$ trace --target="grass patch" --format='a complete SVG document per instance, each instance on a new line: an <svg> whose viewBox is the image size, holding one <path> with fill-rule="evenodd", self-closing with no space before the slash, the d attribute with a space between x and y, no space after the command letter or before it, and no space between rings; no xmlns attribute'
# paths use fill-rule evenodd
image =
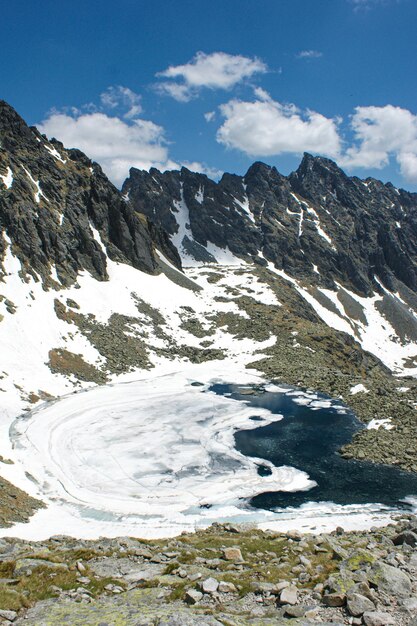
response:
<svg viewBox="0 0 417 626"><path fill-rule="evenodd" d="M88 382L105 383L107 379L106 374L93 365L86 362L80 354L75 354L65 349L60 348L58 349L53 349L49 351L49 360L48 365L52 372L61 374L67 376L75 376L77 379Z"/></svg>
<svg viewBox="0 0 417 626"><path fill-rule="evenodd" d="M177 562L170 562L166 567L163 572L163 575L170 575L174 571L180 567L180 564Z"/></svg>
<svg viewBox="0 0 417 626"><path fill-rule="evenodd" d="M190 584L186 581L181 581L183 582L173 583L171 585L171 591L167 598L168 601L184 600L185 596L185 592L188 584Z"/></svg>

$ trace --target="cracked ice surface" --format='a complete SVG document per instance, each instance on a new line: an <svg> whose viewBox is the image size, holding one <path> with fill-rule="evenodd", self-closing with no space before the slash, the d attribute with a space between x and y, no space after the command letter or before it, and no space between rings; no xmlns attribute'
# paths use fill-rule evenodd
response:
<svg viewBox="0 0 417 626"><path fill-rule="evenodd" d="M149 379L98 388L72 395L15 420L11 430L18 460L37 483L39 495L49 504L48 510L37 513L29 524L22 525L24 536L39 537L59 532L87 536L134 534L142 536L167 536L226 519L267 521L274 513L250 509L245 503L247 499L265 490L293 491L312 488L315 484L305 473L290 467L275 467L267 461L244 456L235 449L233 433L238 429L252 429L282 418L264 409L253 409L246 404L206 391L207 387L195 387L184 373L176 373ZM256 470L260 463L271 468L271 475L261 477ZM255 413L264 421L255 423L248 418ZM21 534L18 524L12 531Z"/></svg>

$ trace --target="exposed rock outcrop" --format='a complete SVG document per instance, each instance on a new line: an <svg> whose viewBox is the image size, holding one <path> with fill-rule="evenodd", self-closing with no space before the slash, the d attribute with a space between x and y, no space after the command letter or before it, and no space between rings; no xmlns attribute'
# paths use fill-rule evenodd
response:
<svg viewBox="0 0 417 626"><path fill-rule="evenodd" d="M210 251L210 243L220 248L228 248L235 255L247 260L252 259L262 264L267 260L297 278L304 279L310 283L331 288L338 282L362 295L369 295L381 281L388 290L404 292L405 298L416 303L417 279L417 195L370 178L365 180L348 176L330 159L305 154L298 170L285 178L276 169L259 162L252 165L244 176L225 174L217 184L205 176L185 169L162 173L153 168L149 173L132 168L122 188L136 210L143 212L166 229L186 260L188 256L204 261Z"/></svg>
<svg viewBox="0 0 417 626"><path fill-rule="evenodd" d="M86 270L99 280L107 280L107 264L103 246L110 259L129 264L147 273L156 273L158 269L155 244L175 266L180 266L179 257L164 232L124 201L120 193L105 176L100 167L77 149L66 150L59 141L49 141L34 128L30 128L7 102L0 101L0 269L8 245L21 262L24 272L41 279L47 287L56 277L63 286L75 283L79 271Z"/></svg>

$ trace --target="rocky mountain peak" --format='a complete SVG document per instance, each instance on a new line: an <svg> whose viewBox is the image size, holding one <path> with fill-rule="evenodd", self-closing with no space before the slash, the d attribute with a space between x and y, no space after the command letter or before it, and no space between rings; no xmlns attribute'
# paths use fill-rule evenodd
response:
<svg viewBox="0 0 417 626"><path fill-rule="evenodd" d="M254 163L243 177L225 173L217 184L205 176L184 169L179 172L152 173L132 171L123 186L136 210L143 212L166 229L186 263L193 258L212 260L216 258L215 251L227 250L237 257L262 263L269 262L299 279L330 288L338 282L362 295L370 295L381 281L389 289L395 289L398 284L413 291L417 290L417 241L416 236L417 196L372 179L363 181L356 177L350 177L332 160L306 153L296 171L286 177L280 174L276 169L261 162ZM208 247L211 251L207 258Z"/></svg>
<svg viewBox="0 0 417 626"><path fill-rule="evenodd" d="M344 175L343 171L336 163L336 162L328 158L321 156L314 156L304 151L302 159L299 166L296 171L298 175L303 176L307 174L307 173L316 172L316 173L325 170L338 174Z"/></svg>
<svg viewBox="0 0 417 626"><path fill-rule="evenodd" d="M50 141L35 128L30 128L11 106L2 101L0 105L0 265L5 273L4 258L8 249L18 258L22 266L22 271L43 282L46 287L65 285L75 282L80 271L86 270L99 280L107 280L107 256L113 260L130 264L146 272L153 273L158 272L158 261L154 249L155 243L174 264L180 265L179 257L164 232L136 212L104 174L100 167L79 150L66 150L60 142Z"/></svg>
<svg viewBox="0 0 417 626"><path fill-rule="evenodd" d="M29 148L34 149L36 145L41 139L41 135L37 129L30 128L19 114L5 100L0 100L0 149L10 151L14 151L19 144L25 144Z"/></svg>
<svg viewBox="0 0 417 626"><path fill-rule="evenodd" d="M292 187L299 193L305 197L315 201L321 197L326 199L329 195L338 196L345 204L350 205L353 209L357 204L355 201L356 191L357 193L355 179L349 178L341 168L333 161L324 157L315 157L307 153L305 153L298 169L289 176Z"/></svg>

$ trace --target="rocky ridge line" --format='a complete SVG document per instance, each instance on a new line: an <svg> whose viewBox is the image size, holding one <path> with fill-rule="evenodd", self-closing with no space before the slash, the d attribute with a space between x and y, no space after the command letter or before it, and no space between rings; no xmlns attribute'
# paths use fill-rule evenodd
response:
<svg viewBox="0 0 417 626"><path fill-rule="evenodd" d="M211 243L221 248L228 247L233 254L244 259L262 264L269 261L292 276L313 284L331 288L338 282L362 295L370 295L378 286L375 277L393 292L400 290L409 303L416 305L417 277L417 195L370 178L364 180L347 176L332 160L305 154L299 168L287 177L280 174L277 169L259 162L253 164L244 176L224 174L218 184L202 174L187 170L160 172L154 168L147 172L132 168L122 190L135 209L145 214L167 231L185 258L189 256L204 262L214 258L206 244ZM187 223L182 241L177 240L180 235L179 222L184 219Z"/></svg>
<svg viewBox="0 0 417 626"><path fill-rule="evenodd" d="M180 267L180 260L164 231L134 210L123 199L121 194L107 178L99 166L77 149L65 149L61 143L55 140L50 141L35 128L30 128L11 106L0 100L0 268L9 244L14 255L20 260L25 273L42 280L46 287L68 286L76 282L79 271L86 270L98 280L108 280L106 257L152 274L159 272L158 258L155 252L155 246L176 266ZM97 240L97 232L102 242Z"/></svg>

